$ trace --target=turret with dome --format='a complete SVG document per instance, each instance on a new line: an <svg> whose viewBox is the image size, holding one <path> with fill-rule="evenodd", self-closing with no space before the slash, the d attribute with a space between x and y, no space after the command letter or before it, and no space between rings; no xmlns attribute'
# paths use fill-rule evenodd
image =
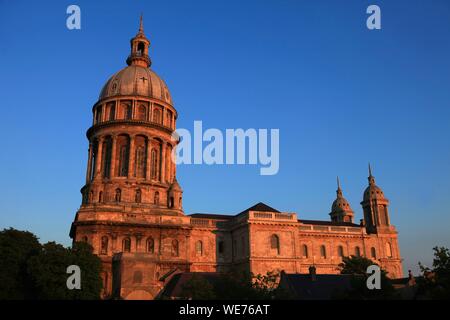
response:
<svg viewBox="0 0 450 320"><path fill-rule="evenodd" d="M333 202L330 215L333 222L349 222L353 223L354 212L350 206L349 202L343 197L342 189L341 189L339 177L337 177L337 184L338 188L336 192L338 197Z"/></svg>
<svg viewBox="0 0 450 320"><path fill-rule="evenodd" d="M389 201L385 196L381 188L376 185L375 178L372 174L372 169L369 163L369 174L368 178L369 186L365 190L363 196L363 200L361 204L363 208L364 215L364 219L368 233L376 233L381 231L384 232L393 229L390 225L390 220L388 211Z"/></svg>

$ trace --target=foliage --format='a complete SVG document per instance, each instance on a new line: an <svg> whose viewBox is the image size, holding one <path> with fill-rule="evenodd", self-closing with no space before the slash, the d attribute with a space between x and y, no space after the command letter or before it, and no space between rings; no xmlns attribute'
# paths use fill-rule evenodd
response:
<svg viewBox="0 0 450 320"><path fill-rule="evenodd" d="M433 265L432 269L426 267L419 263L419 266L423 275L418 283L419 289L418 294L432 299L450 299L450 253L448 248L442 247L433 247L434 254Z"/></svg>
<svg viewBox="0 0 450 320"><path fill-rule="evenodd" d="M367 280L370 275L367 272L367 268L371 265L378 265L368 258L355 256L351 256L349 257L344 257L342 262L339 266L341 270L341 274L347 274L352 275L351 284L351 289L340 295L334 298L342 299L363 300L371 300L378 299L376 300L393 299L398 298L394 288L390 280L387 276L387 272L381 268L380 282L381 284L381 289L368 289L367 284Z"/></svg>
<svg viewBox="0 0 450 320"><path fill-rule="evenodd" d="M89 244L83 243L75 243L72 248L66 248L61 245L54 242L50 242L43 245L41 252L37 255L30 258L28 266L28 270L34 284L38 299L99 299L102 286L100 275L101 265L99 258L92 254L92 249ZM71 275L66 273L66 268L71 265L76 265L80 267L81 271L81 290L69 290L66 285L67 278Z"/></svg>
<svg viewBox="0 0 450 320"><path fill-rule="evenodd" d="M1 268L0 279L2 285L0 289L0 299L10 299L14 300L25 299L99 299L102 285L100 276L101 266L100 259L92 253L92 247L85 243L75 243L70 249L51 241L41 246L36 236L29 232L12 229L6 229L0 232L0 264ZM67 278L71 275L66 273L67 267L71 265L78 265L81 270L81 290L69 290L66 284Z"/></svg>
<svg viewBox="0 0 450 320"><path fill-rule="evenodd" d="M278 288L279 273L273 272L269 272L264 275L260 274L256 275L246 272L233 271L219 275L215 280L210 282L201 276L194 275L191 280L187 281L183 287L182 294L185 298L197 300L207 299L228 300L257 300L280 299L286 299L287 295L283 290Z"/></svg>
<svg viewBox="0 0 450 320"><path fill-rule="evenodd" d="M192 278L188 281L184 285L181 293L182 297L189 298L196 300L212 300L216 298L213 286L203 277L199 275L194 274Z"/></svg>
<svg viewBox="0 0 450 320"><path fill-rule="evenodd" d="M16 230L11 228L0 231L0 281L1 285L0 294L0 300L11 299L15 300L32 298L34 295L33 291L27 270L27 262L30 257L39 253L40 249L40 245L36 236L29 232Z"/></svg>

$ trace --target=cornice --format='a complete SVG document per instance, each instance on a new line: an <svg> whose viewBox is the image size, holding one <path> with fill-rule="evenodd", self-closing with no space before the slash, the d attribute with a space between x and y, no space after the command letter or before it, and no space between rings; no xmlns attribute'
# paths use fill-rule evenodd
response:
<svg viewBox="0 0 450 320"><path fill-rule="evenodd" d="M143 126L154 129L161 130L170 135L175 131L165 126L147 121L138 120L130 119L123 119L119 120L112 120L99 123L92 126L87 130L86 135L89 140L96 131L103 128L112 127L122 125L139 126Z"/></svg>

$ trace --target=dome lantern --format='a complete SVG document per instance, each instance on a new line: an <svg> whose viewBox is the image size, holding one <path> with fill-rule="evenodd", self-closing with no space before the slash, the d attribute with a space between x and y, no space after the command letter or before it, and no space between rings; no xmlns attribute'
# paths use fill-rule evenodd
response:
<svg viewBox="0 0 450 320"><path fill-rule="evenodd" d="M129 66L134 65L141 66L147 68L151 66L151 60L148 54L148 50L150 45L150 41L147 38L144 33L143 20L143 16L141 13L139 30L135 37L130 40L131 48L131 52L126 61Z"/></svg>

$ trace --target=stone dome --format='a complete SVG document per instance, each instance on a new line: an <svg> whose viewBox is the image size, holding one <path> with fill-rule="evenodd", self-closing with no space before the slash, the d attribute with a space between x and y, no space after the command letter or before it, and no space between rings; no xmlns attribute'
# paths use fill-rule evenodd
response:
<svg viewBox="0 0 450 320"><path fill-rule="evenodd" d="M342 197L338 197L332 204L332 206L331 211L334 212L343 211L347 211L352 210L349 203L346 199Z"/></svg>
<svg viewBox="0 0 450 320"><path fill-rule="evenodd" d="M363 196L363 200L365 201L371 199L385 199L384 194L380 187L374 184L370 184L365 190Z"/></svg>
<svg viewBox="0 0 450 320"><path fill-rule="evenodd" d="M169 105L173 105L170 93L166 84L154 71L147 67L132 64L132 65L126 67L111 76L104 86L99 96L99 100L101 100L112 97L125 96L143 96L143 97L156 99L169 104Z"/></svg>

